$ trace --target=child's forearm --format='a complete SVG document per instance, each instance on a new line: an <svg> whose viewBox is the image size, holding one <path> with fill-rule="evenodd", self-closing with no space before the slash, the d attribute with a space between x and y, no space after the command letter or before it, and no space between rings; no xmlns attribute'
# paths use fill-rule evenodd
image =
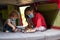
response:
<svg viewBox="0 0 60 40"><path fill-rule="evenodd" d="M14 29L15 29L15 26L10 23L7 24Z"/></svg>

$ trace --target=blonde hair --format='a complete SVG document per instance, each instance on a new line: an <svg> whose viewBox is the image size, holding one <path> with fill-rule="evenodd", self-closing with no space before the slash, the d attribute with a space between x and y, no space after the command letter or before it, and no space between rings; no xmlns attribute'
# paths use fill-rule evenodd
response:
<svg viewBox="0 0 60 40"><path fill-rule="evenodd" d="M14 17L16 15L18 18L18 11L14 10L10 12L9 17Z"/></svg>

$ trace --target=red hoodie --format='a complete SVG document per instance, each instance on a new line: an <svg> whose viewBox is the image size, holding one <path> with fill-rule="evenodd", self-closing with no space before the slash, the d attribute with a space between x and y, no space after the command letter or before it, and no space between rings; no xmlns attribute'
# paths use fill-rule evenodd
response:
<svg viewBox="0 0 60 40"><path fill-rule="evenodd" d="M40 26L44 26L46 29L46 24L44 18L41 14L37 12L34 16L34 18L32 18L32 20L33 24L37 27L36 28L42 27Z"/></svg>

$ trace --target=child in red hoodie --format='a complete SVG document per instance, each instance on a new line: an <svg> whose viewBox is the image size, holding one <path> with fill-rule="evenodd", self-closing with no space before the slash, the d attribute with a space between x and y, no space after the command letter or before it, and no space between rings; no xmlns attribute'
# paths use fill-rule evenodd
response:
<svg viewBox="0 0 60 40"><path fill-rule="evenodd" d="M26 19L31 19L27 21L29 23L33 25L34 27L33 31L34 30L37 31L35 30L40 30L41 31L46 30L46 24L43 16L41 16L43 15L38 12L35 12L34 8L32 7L27 7L25 10L25 15Z"/></svg>

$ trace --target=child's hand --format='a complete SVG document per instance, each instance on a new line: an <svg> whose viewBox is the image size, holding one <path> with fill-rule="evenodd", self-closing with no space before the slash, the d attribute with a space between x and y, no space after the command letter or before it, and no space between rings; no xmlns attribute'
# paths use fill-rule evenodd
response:
<svg viewBox="0 0 60 40"><path fill-rule="evenodd" d="M16 32L18 31L18 30L16 27L15 30L12 31Z"/></svg>
<svg viewBox="0 0 60 40"><path fill-rule="evenodd" d="M14 26L12 30L14 31L16 28Z"/></svg>
<svg viewBox="0 0 60 40"><path fill-rule="evenodd" d="M15 29L14 32L17 32L18 29Z"/></svg>
<svg viewBox="0 0 60 40"><path fill-rule="evenodd" d="M26 32L33 32L37 31L33 29L30 29L26 30Z"/></svg>

